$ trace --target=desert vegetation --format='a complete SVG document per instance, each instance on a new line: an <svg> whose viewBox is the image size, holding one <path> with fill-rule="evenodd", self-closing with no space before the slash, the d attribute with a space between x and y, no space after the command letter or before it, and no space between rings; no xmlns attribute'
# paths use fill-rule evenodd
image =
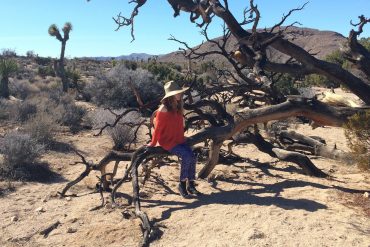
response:
<svg viewBox="0 0 370 247"><path fill-rule="evenodd" d="M218 164L253 163L251 159L242 156L246 145L253 146L256 152L269 157L265 170L273 169L272 163L283 162L295 165L294 173L321 179L334 180L331 172L317 165L319 157L335 163L354 165L349 169L360 169L366 175L370 169L370 80L370 39L359 37L370 20L363 16L353 26L342 47L320 58L296 44L290 35L296 31L295 27L284 25L293 12L304 11L305 5L289 11L280 22L268 29L259 29L260 13L253 0L249 1L242 20L237 20L228 7L228 1L168 1L177 17L182 12L190 12L190 21L198 26L206 42L191 48L187 42L171 36L170 40L180 45L180 51L171 56L181 56L182 62L171 62L165 61L170 55L142 60L110 60L102 61L78 58L65 59L65 49L73 25L67 22L62 29L63 37L55 24L49 27L48 33L62 43L59 59L40 57L30 50L25 57L17 56L14 51L4 50L0 57L0 155L0 178L4 181L37 181L39 176L55 176L54 172L38 174L36 169L51 169L47 163L50 154L67 153L75 158L73 162L58 159L58 163L69 163L85 166L74 169L74 174L58 188L58 199L76 197L76 188L93 175L97 176L91 189L100 195L101 204L89 211L125 209L122 214L125 219L139 218L141 224L142 236L139 246L147 246L162 237L161 226L142 210L141 203L146 194L139 190L151 181L171 192L162 176L153 170L174 163L169 152L160 147L145 146L151 138L153 114L163 96L163 82L174 80L191 89L185 96L185 131L192 134L187 137L187 144L192 146L200 164L197 177L206 181L209 186L215 186L217 181L228 180L233 174L217 174ZM349 149L342 149L326 141L326 136L315 136L299 133L297 125L309 128L338 127L344 130ZM133 40L135 36L134 20L139 17L139 9L145 5L146 0L136 0L131 16L127 18L120 14L114 19L119 28L130 26ZM83 149L62 141L61 135L76 139L76 144L86 134L96 139L108 137L110 147L100 150L100 144L87 144ZM224 22L222 37L215 39L209 39L208 30L214 18L219 18ZM61 224L59 220L40 232L46 237ZM339 91L352 95L350 100L337 93ZM353 203L356 207L365 208L359 203ZM8 184L8 191L16 190ZM361 195L365 190L353 191ZM325 91L322 95L316 87ZM162 202L158 200L155 205L160 206ZM92 151L92 146L99 147ZM244 170L238 173L248 173ZM6 192L0 191L0 196Z"/></svg>

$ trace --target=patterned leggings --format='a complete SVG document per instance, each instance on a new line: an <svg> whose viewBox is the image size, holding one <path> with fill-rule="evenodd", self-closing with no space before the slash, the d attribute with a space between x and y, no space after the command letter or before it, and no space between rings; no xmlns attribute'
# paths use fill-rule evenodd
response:
<svg viewBox="0 0 370 247"><path fill-rule="evenodd" d="M180 181L183 181L187 179L191 181L195 180L195 176L196 158L191 148L187 144L183 143L179 144L172 148L169 152L176 155L180 158L181 158L181 166Z"/></svg>

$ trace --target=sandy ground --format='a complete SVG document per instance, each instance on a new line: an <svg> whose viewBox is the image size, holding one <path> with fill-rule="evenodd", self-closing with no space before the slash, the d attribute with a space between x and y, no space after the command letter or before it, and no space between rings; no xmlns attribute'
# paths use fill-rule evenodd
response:
<svg viewBox="0 0 370 247"><path fill-rule="evenodd" d="M249 161L230 165L218 165L212 175L217 178L212 182L201 180L197 181L198 189L205 194L198 198L184 199L179 196L176 187L179 176L179 168L176 157L167 165L153 171L152 176L141 190L142 208L159 228L160 238L152 242L151 246L272 246L370 246L370 199L363 197L364 191L370 191L370 174L361 172L354 166L323 158L316 158L312 161L325 172L331 175L331 179L322 179L305 176L299 167L290 163L278 161L260 152L252 145L240 145L233 150ZM122 214L124 206L130 209L129 200L132 190L130 182L120 188L117 200L123 208L112 208L108 206L97 211L88 211L101 203L100 195L92 192L97 180L95 172L71 189L69 193L77 193L78 197L59 198L57 194L67 182L77 177L85 168L81 165L70 165L79 160L77 156L60 148L60 150L48 152L42 160L47 163L54 173L54 177L45 182L11 182L14 190L0 197L0 246L137 246L142 237L139 219L123 219ZM74 135L66 133L56 138L64 145L73 145L85 153L87 159L97 162L112 148L111 140L106 136L94 137L91 131ZM307 125L293 126L298 133L323 137L329 145L348 151L343 129L331 127L312 129ZM62 223L45 238L39 232L57 221ZM122 176L126 163L122 162L117 176ZM8 182L0 182L0 188L9 187ZM0 126L0 134L5 131L4 126ZM109 200L109 193L104 193L105 198ZM198 170L204 165L198 162Z"/></svg>
<svg viewBox="0 0 370 247"><path fill-rule="evenodd" d="M204 194L201 198L182 199L177 192L176 187L179 174L179 169L175 159L168 165L154 170L153 175L142 190L143 209L158 226L162 234L151 246L341 246L370 246L370 216L359 207L348 203L353 196L353 190L370 190L370 175L360 172L357 168L319 157L313 160L316 165L331 175L332 179L322 179L309 177L303 174L300 168L292 164L275 160L260 152L252 145L238 146L234 151L244 157L248 158L249 162L217 166L214 173L217 178L212 184L204 180L198 181L198 187ZM15 191L0 198L0 246L137 246L142 236L139 219L124 219L121 213L124 209L112 209L108 207L95 211L88 210L100 204L100 196L92 190L97 181L95 172L69 191L79 196L60 199L55 194L70 180L76 177L82 171L83 165L69 165L79 159L71 153L53 151L44 156L43 160L48 162L55 173L61 175L43 183L38 182L14 183ZM59 138L64 143L69 143L84 151L89 159L97 161L109 150L112 144L107 136L93 137L91 132L84 132L77 135L64 135ZM336 143L338 148L347 149L342 128L319 128L312 130L307 126L298 126L297 131L301 133L324 136L330 146ZM129 207L127 198L131 193L131 183L121 187L118 200L121 205ZM39 232L58 220L62 223L45 239ZM203 165L198 162L198 170ZM362 196L363 192L354 194ZM109 199L109 193L104 196ZM364 202L370 204L370 199ZM14 220L15 215L19 220Z"/></svg>

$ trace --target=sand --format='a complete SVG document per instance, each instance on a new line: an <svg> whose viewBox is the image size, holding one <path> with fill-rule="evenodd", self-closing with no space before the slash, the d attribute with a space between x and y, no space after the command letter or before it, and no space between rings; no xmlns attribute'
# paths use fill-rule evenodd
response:
<svg viewBox="0 0 370 247"><path fill-rule="evenodd" d="M370 175L360 171L355 167L324 158L313 159L314 164L333 177L329 179L314 178L304 175L301 169L294 164L278 161L260 152L252 145L241 145L233 150L243 157L250 158L249 162L226 165L219 164L213 173L216 178L213 182L202 180L197 181L198 189L205 194L198 198L184 199L179 196L176 189L179 172L175 157L169 165L153 170L152 176L142 189L142 208L156 224L161 234L160 238L152 242L151 246L324 246L370 246L370 215L358 205L347 203L356 196L362 196L363 192L370 189ZM55 192L62 190L67 181L76 177L84 167L80 165L70 165L79 159L73 153L63 152L49 152L42 158L59 175L47 182L13 182L15 190L0 198L0 246L137 246L142 237L139 219L124 219L121 214L124 209L106 207L96 211L88 211L100 203L100 195L92 192L97 180L95 172L69 191L79 196L60 199ZM97 161L113 146L108 136L94 137L91 132L82 132L77 135L64 134L58 137L61 142L73 144L79 149L84 151L89 160ZM324 136L330 146L336 143L338 148L347 150L343 129L328 127L311 130L309 126L298 126L299 133ZM131 183L121 187L118 200L122 206L129 207L127 198L131 193ZM62 223L46 238L38 233L58 220ZM119 172L120 177L126 164L122 163ZM104 193L105 197L109 200L109 193ZM365 203L370 204L370 199L366 198ZM197 170L204 164L198 163Z"/></svg>

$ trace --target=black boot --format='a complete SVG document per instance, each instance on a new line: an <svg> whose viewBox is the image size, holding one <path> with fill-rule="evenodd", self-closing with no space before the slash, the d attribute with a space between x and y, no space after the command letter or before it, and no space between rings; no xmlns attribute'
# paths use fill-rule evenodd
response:
<svg viewBox="0 0 370 247"><path fill-rule="evenodd" d="M196 195L200 195L202 194L198 191L197 190L195 187L195 182L193 181L188 181L187 191L191 194Z"/></svg>
<svg viewBox="0 0 370 247"><path fill-rule="evenodd" d="M186 189L186 181L180 181L180 183L178 185L178 189L180 193L183 198L189 198L189 195Z"/></svg>

